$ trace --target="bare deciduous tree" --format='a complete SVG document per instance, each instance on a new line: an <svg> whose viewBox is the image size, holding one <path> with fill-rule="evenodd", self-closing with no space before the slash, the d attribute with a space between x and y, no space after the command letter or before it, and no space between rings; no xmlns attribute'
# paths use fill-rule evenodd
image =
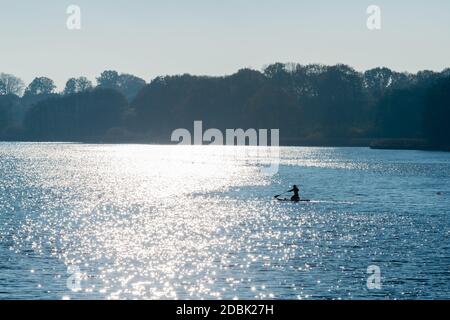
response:
<svg viewBox="0 0 450 320"><path fill-rule="evenodd" d="M6 95L11 94L18 95L18 96L22 95L25 85L23 81L19 78L13 75L4 73L0 73L0 95Z"/></svg>

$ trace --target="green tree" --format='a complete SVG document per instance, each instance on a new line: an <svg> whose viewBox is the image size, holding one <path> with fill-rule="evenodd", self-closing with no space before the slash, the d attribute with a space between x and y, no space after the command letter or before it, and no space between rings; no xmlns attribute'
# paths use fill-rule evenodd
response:
<svg viewBox="0 0 450 320"><path fill-rule="evenodd" d="M85 77L81 77L77 78L70 78L66 83L65 89L64 90L64 94L66 95L73 94L90 90L93 88L92 82Z"/></svg>
<svg viewBox="0 0 450 320"><path fill-rule="evenodd" d="M46 77L37 77L29 84L25 91L25 95L42 95L55 93L54 92L56 88L54 81Z"/></svg>
<svg viewBox="0 0 450 320"><path fill-rule="evenodd" d="M363 79L365 88L368 90L370 95L374 97L380 97L390 88L393 83L393 73L391 69L385 68L375 68L370 70L369 70L364 73L364 77Z"/></svg>
<svg viewBox="0 0 450 320"><path fill-rule="evenodd" d="M142 79L133 75L127 74L121 74L118 79L117 82L118 87L120 91L124 94L129 101L133 100L141 90L146 84L145 80Z"/></svg>
<svg viewBox="0 0 450 320"><path fill-rule="evenodd" d="M127 107L127 102L124 96L116 90L98 88L92 91L87 91L64 96L53 97L39 102L32 107L28 112L25 118L25 126L28 132L29 136L39 140L51 140L55 141L68 140L72 140L76 141L80 140L93 138L100 139L109 129L120 127Z"/></svg>
<svg viewBox="0 0 450 320"><path fill-rule="evenodd" d="M424 128L426 135L430 142L437 146L450 148L450 76L441 80L427 91L425 96L424 115Z"/></svg>
<svg viewBox="0 0 450 320"><path fill-rule="evenodd" d="M97 77L97 86L101 88L118 89L119 89L119 74L117 71L109 70L105 70L107 71L103 71L99 77Z"/></svg>

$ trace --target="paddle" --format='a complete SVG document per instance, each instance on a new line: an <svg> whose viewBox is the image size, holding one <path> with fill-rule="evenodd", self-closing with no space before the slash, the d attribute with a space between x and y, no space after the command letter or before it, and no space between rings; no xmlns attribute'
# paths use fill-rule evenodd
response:
<svg viewBox="0 0 450 320"><path fill-rule="evenodd" d="M288 193L291 191L286 191L288 192L285 192L279 195L274 196L274 198L278 198L283 195Z"/></svg>

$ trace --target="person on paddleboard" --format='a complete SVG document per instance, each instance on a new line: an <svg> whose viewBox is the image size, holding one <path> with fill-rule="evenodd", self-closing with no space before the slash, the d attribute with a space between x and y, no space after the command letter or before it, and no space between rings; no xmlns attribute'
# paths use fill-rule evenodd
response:
<svg viewBox="0 0 450 320"><path fill-rule="evenodd" d="M294 192L294 194L291 198L291 201L298 202L300 201L299 191L300 191L298 187L296 186L298 185L294 185L292 189L287 192Z"/></svg>

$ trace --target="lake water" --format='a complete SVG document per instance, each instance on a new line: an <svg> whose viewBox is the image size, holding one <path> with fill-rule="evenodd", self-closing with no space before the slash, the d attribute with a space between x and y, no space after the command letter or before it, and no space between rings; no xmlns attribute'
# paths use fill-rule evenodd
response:
<svg viewBox="0 0 450 320"><path fill-rule="evenodd" d="M0 147L0 299L382 299L450 299L450 153L410 151L386 151L363 148L282 148L279 156L253 148L125 145L2 143ZM301 185L301 194L313 202L300 204L275 202L272 197L295 183ZM381 289L368 289L368 266L378 266L381 272ZM279 159L279 171L272 176L259 170L270 162Z"/></svg>

